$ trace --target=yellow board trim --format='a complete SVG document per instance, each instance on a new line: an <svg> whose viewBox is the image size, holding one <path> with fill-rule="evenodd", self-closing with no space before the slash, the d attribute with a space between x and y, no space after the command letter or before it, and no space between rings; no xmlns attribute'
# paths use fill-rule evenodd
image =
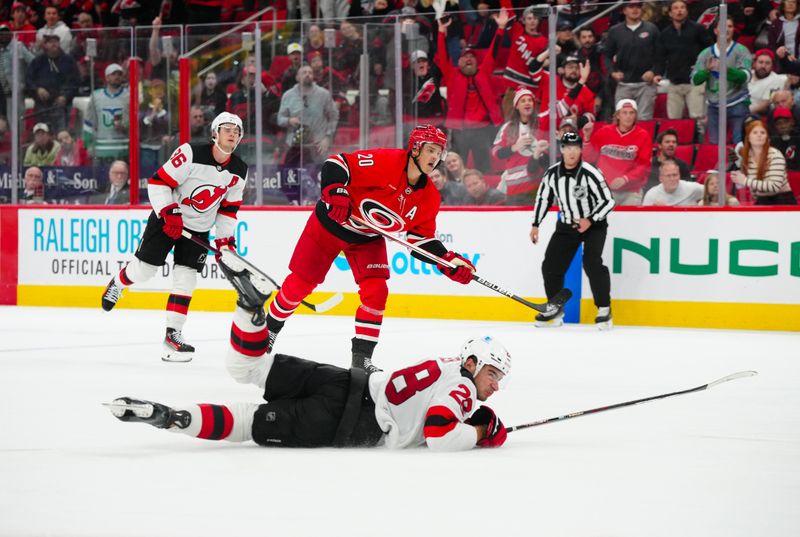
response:
<svg viewBox="0 0 800 537"><path fill-rule="evenodd" d="M800 331L800 305L789 304L735 303L626 300L613 299L612 304L613 324L620 325L733 329L792 331ZM591 299L582 299L580 323L593 323L597 310Z"/></svg>
<svg viewBox="0 0 800 537"><path fill-rule="evenodd" d="M615 325L654 326L791 331L800 331L800 305L656 301L634 300L613 300L613 317ZM536 312L502 296L447 296L390 294L386 310L386 317L532 322ZM18 285L17 304L23 306L74 307L98 308L104 287L52 286ZM231 290L211 290L197 289L193 295L191 309L198 311L232 311L236 300L235 292ZM164 309L168 294L164 292L138 291L127 289L117 307L132 309ZM353 315L360 303L358 293L345 293L343 302L325 314L336 315ZM581 323L593 323L596 310L590 298L581 301ZM307 300L313 303L318 303L330 297L333 293L313 293ZM525 297L531 302L544 302L543 297ZM312 313L309 309L300 306L297 313Z"/></svg>

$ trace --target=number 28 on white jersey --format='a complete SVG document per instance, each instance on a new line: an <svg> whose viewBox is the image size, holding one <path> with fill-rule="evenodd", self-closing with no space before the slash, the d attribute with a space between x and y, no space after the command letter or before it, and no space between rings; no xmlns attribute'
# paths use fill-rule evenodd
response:
<svg viewBox="0 0 800 537"><path fill-rule="evenodd" d="M462 374L460 358L440 358L425 361L389 374L380 384L373 396L376 401L376 416L378 423L387 434L386 445L391 448L401 448L419 445L426 443L431 449L450 451L470 449L476 445L477 435L475 428L463 422L478 408L474 380L466 373Z"/></svg>

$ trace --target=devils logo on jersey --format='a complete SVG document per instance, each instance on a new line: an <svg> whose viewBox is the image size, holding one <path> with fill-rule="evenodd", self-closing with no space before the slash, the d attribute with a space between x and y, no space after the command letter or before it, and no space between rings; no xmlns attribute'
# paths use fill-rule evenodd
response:
<svg viewBox="0 0 800 537"><path fill-rule="evenodd" d="M228 189L234 186L240 179L238 176L234 175L228 185L222 186L217 186L208 184L199 186L193 190L190 196L182 200L181 204L189 206L202 213L207 211L214 207L220 199L224 196Z"/></svg>

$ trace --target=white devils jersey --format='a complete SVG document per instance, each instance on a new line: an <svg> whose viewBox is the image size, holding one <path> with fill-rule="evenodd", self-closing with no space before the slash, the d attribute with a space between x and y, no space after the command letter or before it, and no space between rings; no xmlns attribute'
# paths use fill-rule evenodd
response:
<svg viewBox="0 0 800 537"><path fill-rule="evenodd" d="M176 203L180 206L185 228L199 232L207 232L216 224L216 237L221 238L232 236L235 230L236 214L242 202L244 188L247 180L247 166L237 155L231 155L225 164L216 163L212 154L212 144L191 144L185 143L178 147L166 162L149 181L148 188L149 199L156 214L160 214L164 207Z"/></svg>
<svg viewBox="0 0 800 537"><path fill-rule="evenodd" d="M477 434L475 428L463 422L478 408L476 387L471 376L461 368L460 358L439 358L421 362L410 367L393 372L379 372L371 375L369 383L370 393L376 404L375 414L378 424L386 434L386 447L396 449L427 444L430 449L449 451L472 449L477 444Z"/></svg>

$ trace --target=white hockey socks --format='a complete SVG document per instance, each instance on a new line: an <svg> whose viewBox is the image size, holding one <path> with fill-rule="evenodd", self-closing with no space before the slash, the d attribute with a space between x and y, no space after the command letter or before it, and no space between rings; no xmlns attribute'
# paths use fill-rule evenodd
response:
<svg viewBox="0 0 800 537"><path fill-rule="evenodd" d="M237 305L234 315L230 337L230 348L226 357L226 370L238 383L253 384L263 389L273 362L272 356L267 353L268 339L268 331L265 325L257 326L252 323L252 314Z"/></svg>
<svg viewBox="0 0 800 537"><path fill-rule="evenodd" d="M188 411L191 416L191 423L184 430L176 427L168 430L207 440L226 440L232 442L244 442L252 439L252 426L254 414L259 405L252 403L236 403L228 405L204 404L193 405L187 408L175 409Z"/></svg>

